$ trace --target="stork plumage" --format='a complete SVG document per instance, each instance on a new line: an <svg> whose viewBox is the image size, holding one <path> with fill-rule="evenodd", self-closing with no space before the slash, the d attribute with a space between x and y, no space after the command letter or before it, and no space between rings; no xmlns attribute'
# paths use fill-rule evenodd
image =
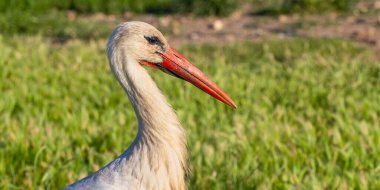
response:
<svg viewBox="0 0 380 190"><path fill-rule="evenodd" d="M185 176L188 170L187 161L187 153L185 131L182 127L176 114L159 90L143 66L148 66L159 69L167 73L187 81L230 106L236 108L235 103L200 71L181 55L169 46L166 40L158 30L149 24L141 22L126 22L116 27L107 43L107 54L111 68L116 78L124 89L136 113L138 121L138 132L136 138L127 150L116 159L104 167L85 178L65 188L67 190L77 189L84 190L100 190L105 189L109 190L130 189L186 189Z"/></svg>

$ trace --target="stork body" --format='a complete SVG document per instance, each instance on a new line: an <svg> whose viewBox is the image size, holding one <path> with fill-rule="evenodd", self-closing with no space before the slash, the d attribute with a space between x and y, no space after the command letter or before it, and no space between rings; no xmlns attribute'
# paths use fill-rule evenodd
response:
<svg viewBox="0 0 380 190"><path fill-rule="evenodd" d="M90 190L151 189L186 189L185 178L187 170L187 155L185 131L182 127L177 116L147 72L142 66L147 65L164 71L177 77L187 80L213 96L234 107L236 106L229 97L223 93L218 92L219 88L215 89L216 85L204 78L203 74L189 63L179 54L170 48L162 34L151 25L140 22L127 22L118 26L112 34L107 45L107 53L111 68L115 76L126 92L135 111L138 122L138 132L136 138L127 150L116 159L98 171L83 179L65 188L65 190ZM183 70L177 69L178 64L187 67ZM201 84L196 83L198 79L203 80Z"/></svg>

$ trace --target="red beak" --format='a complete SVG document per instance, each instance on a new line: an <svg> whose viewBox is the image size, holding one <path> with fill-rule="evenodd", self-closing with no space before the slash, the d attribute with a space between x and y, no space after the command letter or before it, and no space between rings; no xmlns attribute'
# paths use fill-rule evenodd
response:
<svg viewBox="0 0 380 190"><path fill-rule="evenodd" d="M237 107L233 100L224 92L203 73L186 59L180 54L176 51L171 48L166 52L160 53L164 60L158 67L161 67L166 70L170 72L170 73L191 83L205 92L219 100L224 103L234 108L238 108Z"/></svg>

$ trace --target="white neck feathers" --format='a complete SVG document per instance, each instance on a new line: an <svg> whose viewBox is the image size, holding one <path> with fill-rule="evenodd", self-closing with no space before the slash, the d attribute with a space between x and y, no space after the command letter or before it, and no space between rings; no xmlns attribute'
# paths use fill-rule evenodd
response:
<svg viewBox="0 0 380 190"><path fill-rule="evenodd" d="M159 180L166 184L172 189L182 189L186 188L184 178L186 174L187 166L187 158L186 139L185 132L180 123L177 116L145 69L131 56L127 56L127 50L121 48L117 49L112 45L112 50L109 54L110 64L115 76L126 92L134 108L139 124L139 130L136 138L134 142L124 154L120 157L129 157L135 155L141 154L140 164L150 166L146 167L142 166L142 168L153 169L157 171L156 175L167 175L165 176L154 176ZM142 171L154 175L156 171ZM148 178L147 181L152 180Z"/></svg>

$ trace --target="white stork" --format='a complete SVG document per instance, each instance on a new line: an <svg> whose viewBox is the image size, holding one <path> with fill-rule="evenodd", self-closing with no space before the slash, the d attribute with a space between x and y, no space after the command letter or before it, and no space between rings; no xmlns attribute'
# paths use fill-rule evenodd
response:
<svg viewBox="0 0 380 190"><path fill-rule="evenodd" d="M182 127L175 112L165 99L143 66L148 66L159 69L167 73L190 82L207 93L230 106L236 108L235 104L223 91L207 78L204 74L181 55L169 46L166 40L158 30L149 24L141 22L126 22L117 26L110 38L107 45L107 53L111 69L119 82L126 92L135 111L138 121L138 132L136 138L127 150L116 159L104 167L85 178L65 188L65 190L93 190L150 189L164 190L171 189L177 190L186 189L185 177L188 170L187 161L187 153L185 131Z"/></svg>

